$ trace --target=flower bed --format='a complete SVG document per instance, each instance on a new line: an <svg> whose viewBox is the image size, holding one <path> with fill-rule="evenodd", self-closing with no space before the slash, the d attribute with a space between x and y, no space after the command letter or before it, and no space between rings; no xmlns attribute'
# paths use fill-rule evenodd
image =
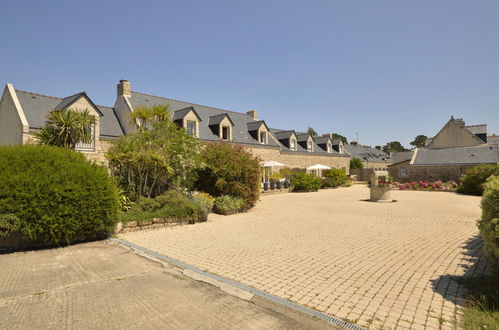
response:
<svg viewBox="0 0 499 330"><path fill-rule="evenodd" d="M458 186L456 182L452 181L443 182L439 180L435 181L421 181L421 180L417 182L415 181L408 183L401 183L393 182L393 189L406 190L412 190L433 191L455 191Z"/></svg>

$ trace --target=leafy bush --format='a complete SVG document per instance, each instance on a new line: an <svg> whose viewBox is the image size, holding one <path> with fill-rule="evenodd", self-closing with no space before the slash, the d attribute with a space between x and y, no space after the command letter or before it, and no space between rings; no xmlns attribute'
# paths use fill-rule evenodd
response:
<svg viewBox="0 0 499 330"><path fill-rule="evenodd" d="M134 221L141 222L150 221L154 218L168 218L175 217L187 219L190 222L195 222L197 220L200 210L198 204L180 192L172 190L153 198L142 198L132 206L129 211L121 214L119 218L122 222Z"/></svg>
<svg viewBox="0 0 499 330"><path fill-rule="evenodd" d="M478 223L481 235L485 243L484 248L485 253L489 257L497 272L499 272L499 193L499 176L491 176L485 185L485 191L481 202L482 212L482 216Z"/></svg>
<svg viewBox="0 0 499 330"><path fill-rule="evenodd" d="M279 172L281 177L286 179L290 179L293 173L293 171L288 167L283 167Z"/></svg>
<svg viewBox="0 0 499 330"><path fill-rule="evenodd" d="M457 192L470 195L475 195L479 196L483 194L483 186L489 176L494 175L499 175L499 164L484 164L482 165L478 165L468 170L461 178L460 184L457 190Z"/></svg>
<svg viewBox="0 0 499 330"><path fill-rule="evenodd" d="M206 221L209 214L212 210L215 202L215 198L210 195L206 193L201 192L196 194L192 195L192 200L197 204L200 209L200 220L205 221Z"/></svg>
<svg viewBox="0 0 499 330"><path fill-rule="evenodd" d="M29 145L0 147L0 214L10 214L18 218L13 222L3 217L3 227L8 223L26 242L53 245L61 245L76 241L103 237L113 231L119 205L116 185L109 176L106 168L91 163L80 153L57 147Z"/></svg>
<svg viewBox="0 0 499 330"><path fill-rule="evenodd" d="M226 215L236 213L241 211L245 209L247 205L244 199L240 197L227 195L223 195L218 197L217 197L215 202L214 209L215 213Z"/></svg>
<svg viewBox="0 0 499 330"><path fill-rule="evenodd" d="M12 214L0 214L0 238L6 237L13 233L17 233L19 230L20 221L18 217Z"/></svg>
<svg viewBox="0 0 499 330"><path fill-rule="evenodd" d="M208 193L213 196L218 197L225 195L237 196L242 198L248 206L255 204L258 199L260 191L260 180L261 168L259 164L259 159L255 157L241 147L232 145L225 143L209 143L201 153L206 167L198 171L198 180L196 184L197 190Z"/></svg>
<svg viewBox="0 0 499 330"><path fill-rule="evenodd" d="M345 170L341 169L337 169L333 168L324 172L325 180L324 178L323 186L326 187L337 187L344 184L347 180Z"/></svg>
<svg viewBox="0 0 499 330"><path fill-rule="evenodd" d="M292 175L291 180L291 185L294 191L317 191L321 187L322 183L321 179L313 174L300 172L297 172Z"/></svg>
<svg viewBox="0 0 499 330"><path fill-rule="evenodd" d="M361 169L363 168L363 164L361 160L357 158L353 157L355 158L351 158L350 163L350 168L353 169Z"/></svg>

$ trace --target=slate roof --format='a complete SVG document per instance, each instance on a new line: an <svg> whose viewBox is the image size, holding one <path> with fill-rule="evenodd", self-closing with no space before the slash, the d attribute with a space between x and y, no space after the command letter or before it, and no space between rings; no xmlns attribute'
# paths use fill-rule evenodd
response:
<svg viewBox="0 0 499 330"><path fill-rule="evenodd" d="M173 121L183 119L188 113L192 111L196 116L201 121L200 117L194 109L193 107L187 107L187 108L175 111L173 114L172 119Z"/></svg>
<svg viewBox="0 0 499 330"><path fill-rule="evenodd" d="M218 141L221 139L208 127L218 120L222 120L224 115L228 115L233 124L232 133L233 142L241 144L252 144L262 146L248 131L248 123L256 122L254 119L250 118L244 113L236 112L177 100L132 91L130 101L133 108L143 105L151 106L169 104L169 110L173 112L190 107L194 109L204 124L199 125L199 134L201 139L208 141ZM268 138L268 146L278 147L281 145L271 138Z"/></svg>
<svg viewBox="0 0 499 330"><path fill-rule="evenodd" d="M308 133L299 133L298 135L297 133L297 138L298 142L303 142L308 140L310 136Z"/></svg>
<svg viewBox="0 0 499 330"><path fill-rule="evenodd" d="M499 162L499 151L497 145L478 145L480 146L465 147L443 148L437 149L419 148L415 151L416 155L414 160L411 164L416 166L433 165L463 165L486 164L495 164Z"/></svg>
<svg viewBox="0 0 499 330"><path fill-rule="evenodd" d="M381 150L365 146L360 145L344 144L343 146L345 151L353 157L368 162L384 162L388 161L389 156Z"/></svg>
<svg viewBox="0 0 499 330"><path fill-rule="evenodd" d="M273 128L270 128L271 133L278 139L280 140L285 139L289 139L293 134L293 132L296 136L296 133L292 130L281 130Z"/></svg>
<svg viewBox="0 0 499 330"><path fill-rule="evenodd" d="M487 125L485 124L481 124L479 125L475 125L465 126L465 128L469 130L471 132L476 135L477 134L486 134L487 132Z"/></svg>
<svg viewBox="0 0 499 330"><path fill-rule="evenodd" d="M260 121L248 122L247 125L248 131L255 131L259 129L262 125L266 127L266 125L264 121L262 120L258 120Z"/></svg>
<svg viewBox="0 0 499 330"><path fill-rule="evenodd" d="M66 103L69 104L73 103L77 98L76 96L80 97L82 93L79 93L63 99L56 97L33 93L20 90L15 90L29 125L31 129L37 129L42 127L45 125L46 115L57 107ZM100 136L117 137L123 135L123 131L114 112L113 108L99 105L95 105L102 114L100 118Z"/></svg>
<svg viewBox="0 0 499 330"><path fill-rule="evenodd" d="M330 139L328 139L330 138L326 136L322 136L320 137L313 137L314 142L317 144L327 144Z"/></svg>
<svg viewBox="0 0 499 330"><path fill-rule="evenodd" d="M390 155L389 162L394 164L397 163L409 160L412 158L413 152L414 151L408 151L404 152L392 152Z"/></svg>

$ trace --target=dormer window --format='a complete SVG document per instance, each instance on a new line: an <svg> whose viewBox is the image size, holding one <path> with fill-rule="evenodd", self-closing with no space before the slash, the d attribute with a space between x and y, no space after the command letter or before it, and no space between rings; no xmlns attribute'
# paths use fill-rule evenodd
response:
<svg viewBox="0 0 499 330"><path fill-rule="evenodd" d="M228 141L232 141L232 129L234 126L234 124L227 113L223 113L215 116L209 117L209 126L213 134L217 136L221 140Z"/></svg>
<svg viewBox="0 0 499 330"><path fill-rule="evenodd" d="M194 137L199 137L199 124L201 119L193 107L187 107L189 108L182 109L175 111L173 117L173 121L181 127L185 128L188 134Z"/></svg>
<svg viewBox="0 0 499 330"><path fill-rule="evenodd" d="M332 153L332 145L333 144L329 143L327 145L327 151L328 153Z"/></svg>
<svg viewBox="0 0 499 330"><path fill-rule="evenodd" d="M290 149L294 151L295 149L296 151L296 140L294 139L290 139Z"/></svg>
<svg viewBox="0 0 499 330"><path fill-rule="evenodd" d="M312 152L313 147L313 143L310 141L308 141L307 146L307 150L308 152Z"/></svg>

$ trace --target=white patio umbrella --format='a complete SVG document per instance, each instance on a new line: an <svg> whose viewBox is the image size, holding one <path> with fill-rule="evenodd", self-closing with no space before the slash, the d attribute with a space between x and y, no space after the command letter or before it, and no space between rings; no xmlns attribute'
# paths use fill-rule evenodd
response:
<svg viewBox="0 0 499 330"><path fill-rule="evenodd" d="M320 177L322 173L323 170L327 170L332 168L321 164L316 164L312 166L307 168L307 172L312 171L313 171L317 174L316 175Z"/></svg>
<svg viewBox="0 0 499 330"><path fill-rule="evenodd" d="M269 168L269 173L268 175L269 177L272 172L272 168L274 167L285 166L287 165L280 163L276 161L264 161L266 162L262 162L261 165L263 168L263 182L266 182L265 168Z"/></svg>

